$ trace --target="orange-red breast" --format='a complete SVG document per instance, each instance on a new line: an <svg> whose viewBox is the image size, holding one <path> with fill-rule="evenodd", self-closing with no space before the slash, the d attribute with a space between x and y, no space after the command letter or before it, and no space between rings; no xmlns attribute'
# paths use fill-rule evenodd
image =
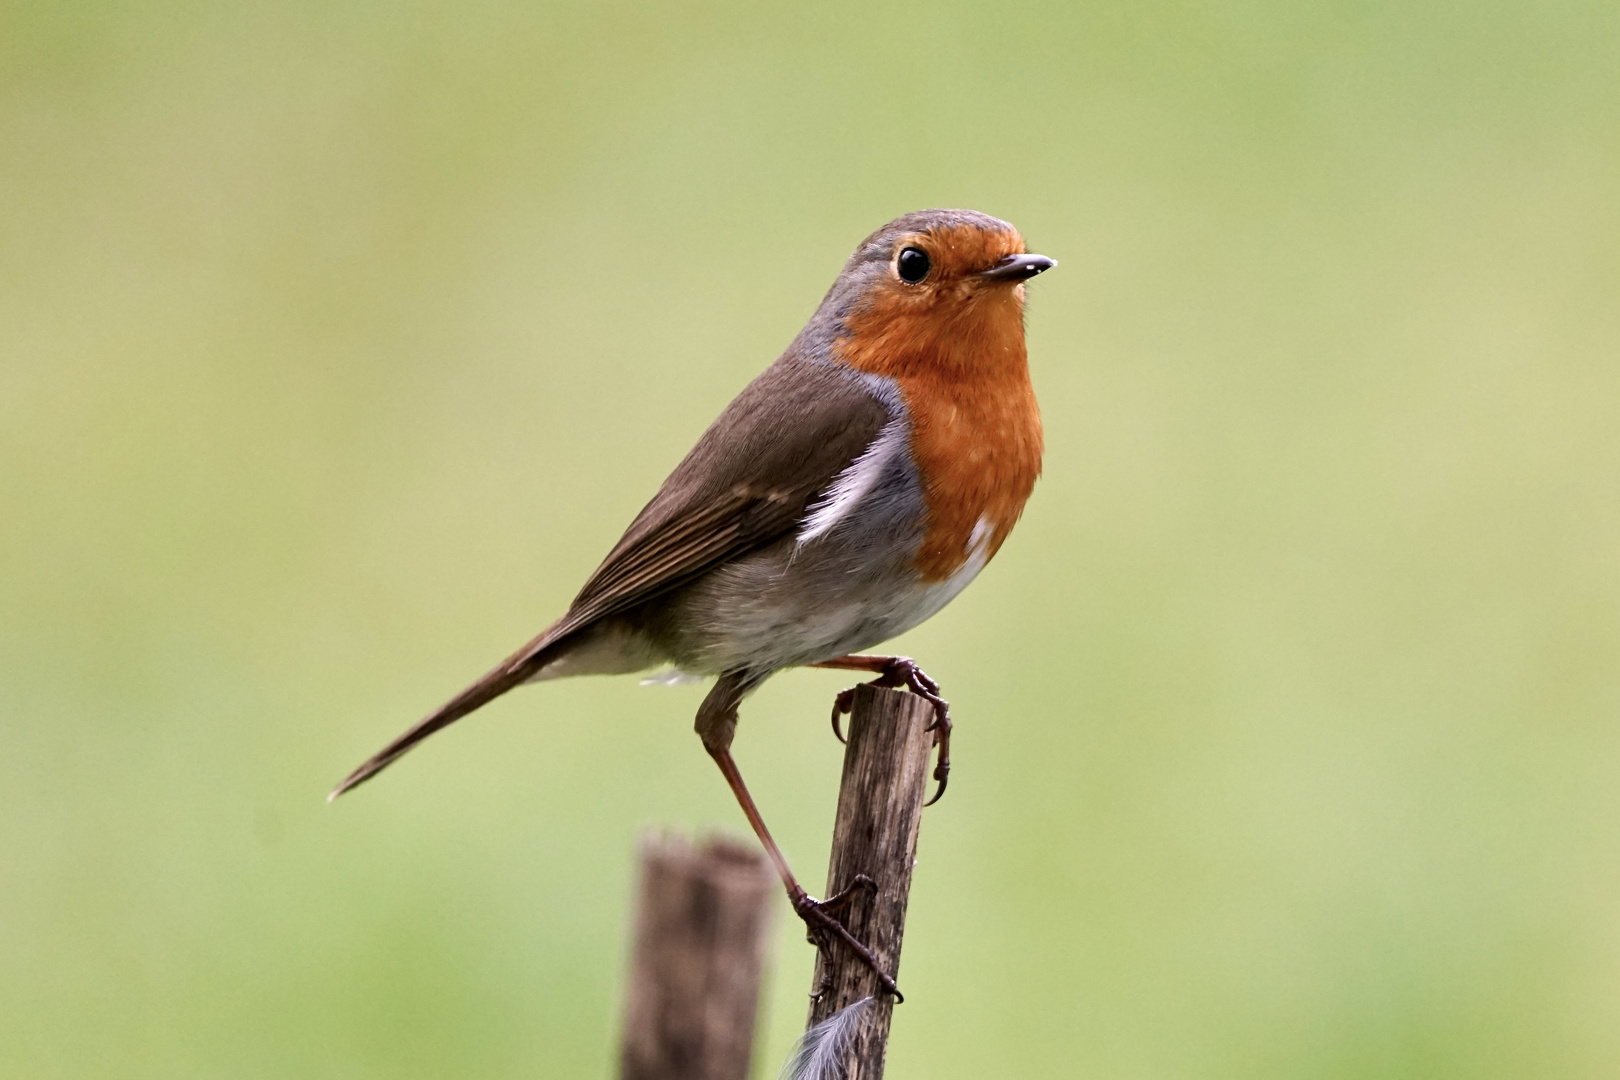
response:
<svg viewBox="0 0 1620 1080"><path fill-rule="evenodd" d="M560 620L353 772L332 797L364 782L424 738L520 684L573 675L631 673L663 664L719 680L699 709L696 726L782 876L796 911L815 929L838 936L877 968L869 952L799 886L766 829L729 753L740 700L780 668L811 665L874 671L885 685L906 685L935 703L941 793L948 773L949 716L935 684L905 657L852 656L916 625L948 603L993 557L1019 517L1040 470L1043 434L1025 357L1023 282L1056 263L1027 252L1020 233L1004 221L969 210L926 210L899 217L860 243L809 322L783 353L724 410L630 526Z"/></svg>

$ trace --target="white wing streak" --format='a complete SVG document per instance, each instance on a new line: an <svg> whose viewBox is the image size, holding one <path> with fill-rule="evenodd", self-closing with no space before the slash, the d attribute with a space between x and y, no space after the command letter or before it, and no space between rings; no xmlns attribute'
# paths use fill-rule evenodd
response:
<svg viewBox="0 0 1620 1080"><path fill-rule="evenodd" d="M802 546L829 532L855 508L871 491L898 454L903 452L907 442L908 426L903 418L896 417L886 424L865 451L836 477L823 497L809 507L797 537L797 545Z"/></svg>

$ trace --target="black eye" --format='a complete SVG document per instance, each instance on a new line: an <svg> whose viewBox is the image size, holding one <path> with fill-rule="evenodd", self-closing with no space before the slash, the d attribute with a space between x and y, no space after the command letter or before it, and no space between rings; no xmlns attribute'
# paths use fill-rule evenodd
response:
<svg viewBox="0 0 1620 1080"><path fill-rule="evenodd" d="M913 284L921 282L931 270L931 262L927 253L916 247L906 247L900 253L897 260L897 272L903 281Z"/></svg>

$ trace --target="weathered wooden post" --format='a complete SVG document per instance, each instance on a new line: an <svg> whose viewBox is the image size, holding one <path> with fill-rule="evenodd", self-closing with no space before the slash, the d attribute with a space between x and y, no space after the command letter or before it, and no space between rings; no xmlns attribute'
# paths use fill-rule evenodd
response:
<svg viewBox="0 0 1620 1080"><path fill-rule="evenodd" d="M641 843L641 877L621 1052L620 1080L746 1080L753 1046L758 994L764 960L770 909L779 885L762 851L713 836L695 848L679 836L648 834Z"/></svg>
<svg viewBox="0 0 1620 1080"><path fill-rule="evenodd" d="M863 875L876 884L876 890L856 890L844 915L846 926L857 939L867 944L885 970L898 979L901 944L934 736L928 729L935 715L929 702L913 694L861 685L855 692L825 895L835 895ZM807 1040L801 1047L796 1074L818 1080L881 1080L894 999L880 992L874 972L848 950L835 943L821 951L815 969ZM823 1030L817 1046L816 1026L870 997L858 1010L843 1014L838 1032ZM808 1054L820 1054L816 1062L805 1060Z"/></svg>

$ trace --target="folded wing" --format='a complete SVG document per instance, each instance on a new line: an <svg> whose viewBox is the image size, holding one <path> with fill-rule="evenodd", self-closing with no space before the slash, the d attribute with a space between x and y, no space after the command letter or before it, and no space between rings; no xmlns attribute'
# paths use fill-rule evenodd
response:
<svg viewBox="0 0 1620 1080"><path fill-rule="evenodd" d="M890 418L889 408L847 369L787 355L763 373L730 404L671 475L587 582L562 618L357 769L332 792L331 799L370 778L423 739L534 676L578 634L603 618L623 613L690 582L719 565L773 541L800 525L811 503L827 491L837 476L871 447Z"/></svg>

